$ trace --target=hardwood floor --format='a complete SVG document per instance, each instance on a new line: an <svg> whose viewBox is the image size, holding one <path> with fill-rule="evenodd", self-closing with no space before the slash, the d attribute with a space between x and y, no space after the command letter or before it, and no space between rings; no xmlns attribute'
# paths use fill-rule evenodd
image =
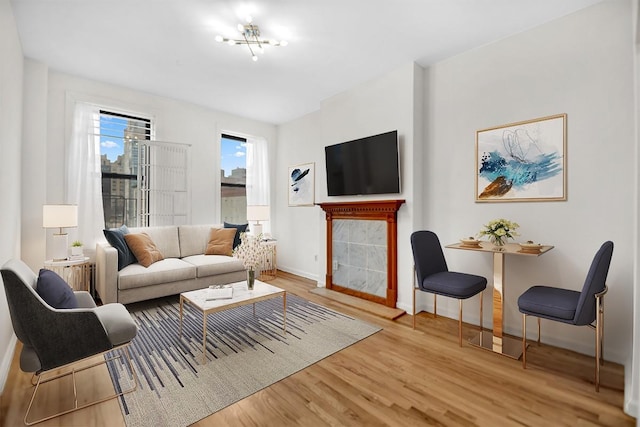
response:
<svg viewBox="0 0 640 427"><path fill-rule="evenodd" d="M422 313L418 316L417 330L411 329L411 316L405 315L394 321L309 293L316 283L280 272L278 277L270 283L325 306L380 326L382 331L196 423L197 427L220 426L399 426L426 425L457 426L635 426L635 419L623 414L623 367L609 362L603 366L600 393L593 391L593 358L550 346L532 344L527 354L528 370L523 370L520 362L463 344L461 349L457 342L457 320ZM17 350L0 405L4 426L20 426L31 392L30 375L19 371ZM124 422L117 401L108 402L39 424L43 426L123 426ZM80 397L91 397L111 384L105 368L78 378ZM62 391L56 386L39 405L49 410L60 404ZM469 335L478 328L465 324L463 334Z"/></svg>

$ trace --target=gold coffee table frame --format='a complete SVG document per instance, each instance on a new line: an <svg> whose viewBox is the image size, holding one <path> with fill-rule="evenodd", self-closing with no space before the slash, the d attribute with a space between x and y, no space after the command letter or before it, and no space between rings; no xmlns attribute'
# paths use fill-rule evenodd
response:
<svg viewBox="0 0 640 427"><path fill-rule="evenodd" d="M472 345L492 351L518 360L522 354L522 344L521 340L508 337L503 335L504 323L503 315L504 311L504 296L505 290L504 275L505 255L531 256L537 257L551 250L555 246L545 245L541 246L539 250L524 250L516 243L508 243L501 247L497 247L489 242L480 242L480 246L469 246L459 243L447 245L446 248L467 250L479 252L488 252L493 253L493 331L483 331L469 341Z"/></svg>
<svg viewBox="0 0 640 427"><path fill-rule="evenodd" d="M220 299L207 301L208 292L208 288L186 292L180 294L180 336L182 336L183 322L183 306L185 302L191 305L203 313L203 336L202 340L203 350L203 364L207 362L206 350L207 328L207 317L209 314L226 310L250 304L253 304L253 314L255 317L255 303L266 300L282 296L283 302L283 332L286 336L286 291L258 280L255 280L254 290L248 290L246 281L233 283L229 285L233 287L233 297L229 299Z"/></svg>

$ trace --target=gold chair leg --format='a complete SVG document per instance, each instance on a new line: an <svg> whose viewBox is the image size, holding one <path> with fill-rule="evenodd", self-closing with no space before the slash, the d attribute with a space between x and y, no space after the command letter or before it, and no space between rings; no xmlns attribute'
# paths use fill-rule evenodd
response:
<svg viewBox="0 0 640 427"><path fill-rule="evenodd" d="M527 315L523 313L523 325L522 346L522 355L523 369L526 369L526 319Z"/></svg>
<svg viewBox="0 0 640 427"><path fill-rule="evenodd" d="M414 265L413 272L413 278L412 282L413 290L413 328L415 331L416 323L416 318L417 314L416 309L416 272L415 267Z"/></svg>
<svg viewBox="0 0 640 427"><path fill-rule="evenodd" d="M23 421L27 425L32 425L38 423L88 407L97 404L116 398L136 390L138 386L138 379L132 363L129 351L129 343L95 355L90 357L103 356L103 360L81 368L77 370L73 368L71 371L62 373L49 378L43 379L43 377L47 372L40 373L37 377L38 378ZM104 359L104 354L115 350L120 350L124 351L130 369L133 377L134 383L132 388L125 391L121 391L107 397L78 406L77 393L75 374L100 365L105 364L109 361L122 357L122 355ZM31 409L40 385L70 375L72 376L74 400L74 404L73 408L33 421L28 420ZM55 369L62 369L75 364L80 360Z"/></svg>
<svg viewBox="0 0 640 427"><path fill-rule="evenodd" d="M596 297L596 328L595 332L596 338L596 357L595 380L595 388L596 392L599 392L600 378L600 366L602 358L602 353L603 313L603 308L601 305L601 298Z"/></svg>
<svg viewBox="0 0 640 427"><path fill-rule="evenodd" d="M604 363L604 355L603 351L604 349L603 345L604 335L604 296L602 296L598 299L600 300L599 306L600 306L599 312L601 313L600 320L600 360L602 366Z"/></svg>
<svg viewBox="0 0 640 427"><path fill-rule="evenodd" d="M483 332L483 292L481 292L480 295L480 334L484 333Z"/></svg>
<svg viewBox="0 0 640 427"><path fill-rule="evenodd" d="M462 347L462 308L463 300L461 299L459 299L459 346Z"/></svg>
<svg viewBox="0 0 640 427"><path fill-rule="evenodd" d="M437 296L438 295L434 294L434 318L437 318Z"/></svg>

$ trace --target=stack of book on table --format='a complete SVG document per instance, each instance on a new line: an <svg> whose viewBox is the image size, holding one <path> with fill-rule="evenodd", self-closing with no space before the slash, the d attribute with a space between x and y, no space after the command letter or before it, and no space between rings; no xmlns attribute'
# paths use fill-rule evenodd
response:
<svg viewBox="0 0 640 427"><path fill-rule="evenodd" d="M229 299L233 297L233 288L228 285L211 285L208 290L206 300L208 301L222 299Z"/></svg>

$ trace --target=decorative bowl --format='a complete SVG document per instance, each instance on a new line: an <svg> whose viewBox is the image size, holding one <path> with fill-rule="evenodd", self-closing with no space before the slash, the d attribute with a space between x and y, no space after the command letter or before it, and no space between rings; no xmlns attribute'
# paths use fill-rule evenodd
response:
<svg viewBox="0 0 640 427"><path fill-rule="evenodd" d="M520 252L525 253L539 254L543 245L536 243L532 243L529 241L530 242L520 243L519 244L521 248Z"/></svg>
<svg viewBox="0 0 640 427"><path fill-rule="evenodd" d="M526 242L524 243L519 243L522 249L532 250L536 249L538 250L544 246L538 243L532 243Z"/></svg>
<svg viewBox="0 0 640 427"><path fill-rule="evenodd" d="M471 237L467 238L461 238L460 241L461 242L463 246L474 247L479 247L480 245L480 241Z"/></svg>

